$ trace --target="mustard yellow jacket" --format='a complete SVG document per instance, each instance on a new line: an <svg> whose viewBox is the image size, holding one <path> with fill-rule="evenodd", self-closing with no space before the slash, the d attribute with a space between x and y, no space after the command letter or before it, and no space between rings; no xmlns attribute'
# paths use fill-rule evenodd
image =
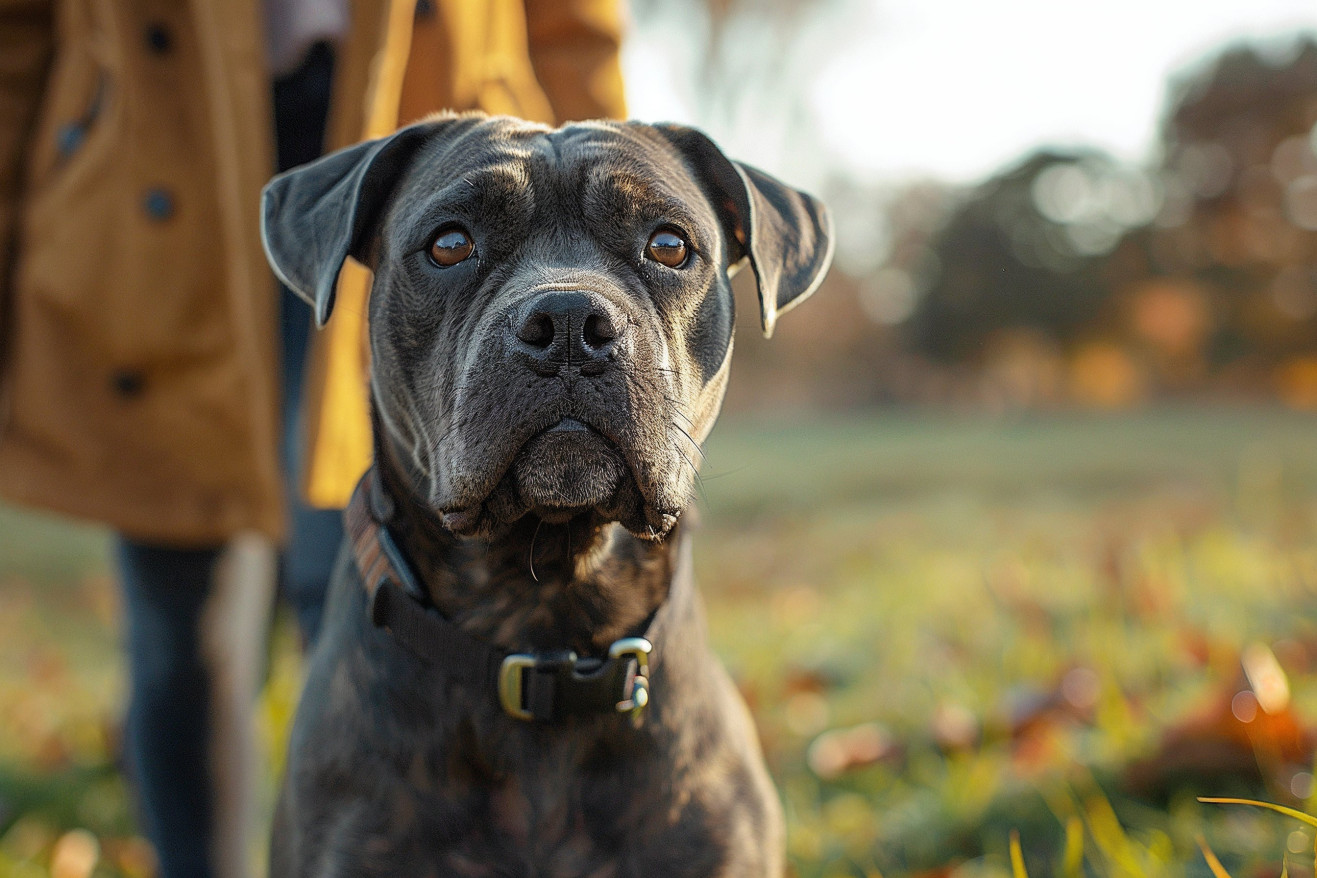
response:
<svg viewBox="0 0 1317 878"><path fill-rule="evenodd" d="M103 522L136 538L183 545L217 542L245 529L281 536L285 515L279 457L277 297L258 236L258 192L273 170L273 125L259 0L0 0L0 494L11 500ZM621 23L616 0L429 0L418 13L416 0L351 0L350 36L339 50L329 138L331 148L385 133L430 111L478 109L547 121L624 115L618 57ZM315 441L307 488L320 503L340 504L369 459L362 325L369 277L355 266L341 278L339 307L313 353L309 431Z"/></svg>

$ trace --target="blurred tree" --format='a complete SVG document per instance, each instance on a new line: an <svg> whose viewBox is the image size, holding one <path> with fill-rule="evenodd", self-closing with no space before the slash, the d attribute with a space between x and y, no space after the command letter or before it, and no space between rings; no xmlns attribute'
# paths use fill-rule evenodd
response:
<svg viewBox="0 0 1317 878"><path fill-rule="evenodd" d="M980 360L995 335L1009 329L1033 329L1064 346L1093 331L1102 318L1113 288L1111 255L1131 228L1147 223L1156 209L1153 184L1143 175L1094 150L1043 150L974 189L929 243L932 268L926 272L908 330L915 349L940 361Z"/></svg>
<svg viewBox="0 0 1317 878"><path fill-rule="evenodd" d="M1039 151L969 192L930 239L922 261L935 269L919 273L916 302L904 334L912 350L943 363L972 363L988 371L1024 371L1054 368L1055 354L1066 359L1068 396L1108 405L1141 399L1146 391L1191 390L1208 385L1274 389L1295 405L1317 405L1317 99L1317 44L1312 36L1299 35L1263 43L1227 47L1172 81L1163 125L1160 164L1146 172L1089 149Z"/></svg>
<svg viewBox="0 0 1317 878"><path fill-rule="evenodd" d="M1196 282L1208 295L1215 324L1210 346L1211 365L1218 368L1244 361L1268 367L1317 350L1317 240L1317 158L1312 136L1317 119L1317 45L1311 36L1297 36L1261 44L1232 46L1173 81L1162 130L1164 156L1161 175L1166 200L1151 243L1157 270Z"/></svg>

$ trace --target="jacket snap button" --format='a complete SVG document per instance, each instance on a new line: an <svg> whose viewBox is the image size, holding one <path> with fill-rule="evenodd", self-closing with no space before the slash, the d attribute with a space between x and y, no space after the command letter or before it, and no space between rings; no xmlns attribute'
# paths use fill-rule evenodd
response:
<svg viewBox="0 0 1317 878"><path fill-rule="evenodd" d="M145 386L145 377L141 372L133 369L118 369L111 375L111 386L119 396L130 399L141 395Z"/></svg>
<svg viewBox="0 0 1317 878"><path fill-rule="evenodd" d="M174 200L172 195L167 189L156 188L146 191L143 203L144 208L149 217L156 220L167 220L174 214Z"/></svg>
<svg viewBox="0 0 1317 878"><path fill-rule="evenodd" d="M156 54L166 54L172 47L172 36L168 28L163 24L157 22L147 25L145 32L145 42L150 51Z"/></svg>

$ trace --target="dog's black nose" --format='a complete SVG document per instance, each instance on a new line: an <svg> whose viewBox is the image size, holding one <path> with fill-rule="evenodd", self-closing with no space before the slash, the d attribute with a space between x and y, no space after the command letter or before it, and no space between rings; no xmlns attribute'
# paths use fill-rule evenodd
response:
<svg viewBox="0 0 1317 878"><path fill-rule="evenodd" d="M552 290L539 294L522 305L513 316L512 323L517 348L526 356L532 368L543 374L555 374L565 365L571 368L578 368L583 375L598 375L605 369L625 324L611 305L601 296L578 290Z"/></svg>

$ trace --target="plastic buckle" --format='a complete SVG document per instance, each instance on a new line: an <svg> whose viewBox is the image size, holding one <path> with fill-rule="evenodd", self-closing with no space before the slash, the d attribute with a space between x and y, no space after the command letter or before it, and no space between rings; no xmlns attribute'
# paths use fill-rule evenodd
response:
<svg viewBox="0 0 1317 878"><path fill-rule="evenodd" d="M498 681L500 703L506 713L514 718L526 721L536 720L535 714L525 705L525 673L559 673L565 668L573 668L577 660L577 654L572 650L538 655L524 654L510 654L501 663Z"/></svg>
<svg viewBox="0 0 1317 878"><path fill-rule="evenodd" d="M505 712L512 717L527 721L534 719L533 714L524 708L522 699L524 679L523 672L534 667L536 662L534 656L521 654L511 654L503 660L500 670L498 684L500 702Z"/></svg>

